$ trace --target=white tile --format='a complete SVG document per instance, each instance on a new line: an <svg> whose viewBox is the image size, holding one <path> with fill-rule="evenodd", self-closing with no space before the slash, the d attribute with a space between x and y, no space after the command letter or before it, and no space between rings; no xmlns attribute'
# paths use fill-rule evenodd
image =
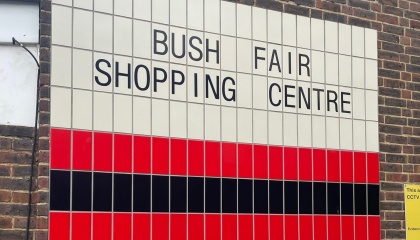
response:
<svg viewBox="0 0 420 240"><path fill-rule="evenodd" d="M133 84L133 74L132 59L131 57L127 57L119 56L114 55L115 66L114 71L114 76L113 80L114 82L114 93L130 94L131 95L132 94Z"/></svg>
<svg viewBox="0 0 420 240"><path fill-rule="evenodd" d="M79 48L92 49L92 39L93 35L92 31L93 19L93 13L90 11L86 11L82 10L74 9L73 18L74 16L73 27L73 46Z"/></svg>
<svg viewBox="0 0 420 240"><path fill-rule="evenodd" d="M196 139L203 140L204 138L204 105L200 104L196 104L188 103L188 133L188 138L191 139Z"/></svg>
<svg viewBox="0 0 420 240"><path fill-rule="evenodd" d="M133 13L133 8L132 3L133 5L133 0L117 0L119 1L114 1L114 14L116 15L123 16L131 18Z"/></svg>
<svg viewBox="0 0 420 240"><path fill-rule="evenodd" d="M297 49L297 53L298 59L297 58L298 64L298 74L297 76L298 80L306 81L310 82L311 80L311 68L312 70L311 61L311 51L306 49Z"/></svg>
<svg viewBox="0 0 420 240"><path fill-rule="evenodd" d="M133 91L133 95L138 96L146 96L150 97L151 95L152 81L152 76L151 61L142 59L133 58L133 87L132 85Z"/></svg>
<svg viewBox="0 0 420 240"><path fill-rule="evenodd" d="M220 67L221 48L220 44L220 35L213 34L209 33L205 33L205 39L206 37L204 48L204 53L203 57L205 58L205 67L208 68L219 69Z"/></svg>
<svg viewBox="0 0 420 240"><path fill-rule="evenodd" d="M201 68L188 67L187 72L187 83L188 93L187 91L188 102L190 102L203 103L204 99L204 86L205 82L204 80L205 78L203 69Z"/></svg>
<svg viewBox="0 0 420 240"><path fill-rule="evenodd" d="M269 10L267 11L268 27L268 41L274 43L281 44L282 42L282 14L283 13L275 11Z"/></svg>
<svg viewBox="0 0 420 240"><path fill-rule="evenodd" d="M296 15L289 14L285 13L283 13L283 20L282 22L283 26L282 28L284 33L288 33L287 34L283 34L283 45L292 46L296 46Z"/></svg>
<svg viewBox="0 0 420 240"><path fill-rule="evenodd" d="M366 27L365 32L365 56L366 58L377 59L378 54L377 45L377 31L372 29L367 29Z"/></svg>
<svg viewBox="0 0 420 240"><path fill-rule="evenodd" d="M94 122L93 129L97 131L104 131L111 132L113 129L113 95L108 93L94 92L93 116Z"/></svg>
<svg viewBox="0 0 420 240"><path fill-rule="evenodd" d="M72 0L52 0L52 3L55 4L59 4L63 5L72 6Z"/></svg>
<svg viewBox="0 0 420 240"><path fill-rule="evenodd" d="M135 134L146 135L150 135L151 133L151 121L152 117L151 112L151 99L149 98L137 97L133 97L133 133Z"/></svg>
<svg viewBox="0 0 420 240"><path fill-rule="evenodd" d="M253 7L252 10L252 28L253 34L252 32L252 37L254 40L263 41L267 41L267 10L262 8Z"/></svg>
<svg viewBox="0 0 420 240"><path fill-rule="evenodd" d="M282 45L268 44L267 60L268 62L268 76L280 78L282 77L282 70L283 72L282 63Z"/></svg>
<svg viewBox="0 0 420 240"><path fill-rule="evenodd" d="M133 17L137 19L140 19L150 21L151 19L151 10L152 0L133 0Z"/></svg>
<svg viewBox="0 0 420 240"><path fill-rule="evenodd" d="M205 0L204 3L204 13L205 19L204 17L205 31L207 32L220 33L220 0Z"/></svg>
<svg viewBox="0 0 420 240"><path fill-rule="evenodd" d="M358 151L365 151L366 149L366 130L365 121L355 120L353 120L353 150Z"/></svg>
<svg viewBox="0 0 420 240"><path fill-rule="evenodd" d="M195 0L193 1L188 1L187 4L187 13L188 27L189 29L202 30L204 29L204 0Z"/></svg>
<svg viewBox="0 0 420 240"><path fill-rule="evenodd" d="M352 101L351 105L353 109L352 110L354 119L359 119L364 120L365 118L365 91L366 90L353 88L352 91Z"/></svg>
<svg viewBox="0 0 420 240"><path fill-rule="evenodd" d="M311 96L314 92L311 87L311 83L309 82L298 82L297 95L296 94L298 113L309 114L313 113L311 109L315 107L314 103L310 102L312 101Z"/></svg>
<svg viewBox="0 0 420 240"><path fill-rule="evenodd" d="M324 51L324 29L325 29L324 25L324 21L322 20L311 18L311 49L322 51Z"/></svg>
<svg viewBox="0 0 420 240"><path fill-rule="evenodd" d="M152 135L157 136L168 137L169 135L169 101L166 100L152 99Z"/></svg>
<svg viewBox="0 0 420 240"><path fill-rule="evenodd" d="M326 126L328 126L326 129L326 138L327 148L330 149L339 149L340 147L340 129L339 118L327 117L326 118Z"/></svg>
<svg viewBox="0 0 420 240"><path fill-rule="evenodd" d="M113 16L99 13L94 13L94 49L98 51L100 51L112 53L113 41L112 30L113 22L112 17Z"/></svg>
<svg viewBox="0 0 420 240"><path fill-rule="evenodd" d="M339 82L340 86L347 86L351 87L352 86L352 82L351 73L352 73L351 66L351 56L339 55Z"/></svg>
<svg viewBox="0 0 420 240"><path fill-rule="evenodd" d="M374 91L366 90L366 120L373 121L378 121L378 95L377 91Z"/></svg>
<svg viewBox="0 0 420 240"><path fill-rule="evenodd" d="M273 112L269 111L268 114L268 131L269 139L268 144L273 145L282 145L283 143L283 125L282 127L283 121L283 117L281 112Z"/></svg>
<svg viewBox="0 0 420 240"><path fill-rule="evenodd" d="M311 23L310 18L299 16L297 16L297 46L303 48L308 48L308 50L311 46Z"/></svg>
<svg viewBox="0 0 420 240"><path fill-rule="evenodd" d="M252 92L253 88L252 81L252 75L244 74L237 74L237 101L238 107L251 108L252 108Z"/></svg>
<svg viewBox="0 0 420 240"><path fill-rule="evenodd" d="M220 141L220 134L221 128L220 124L221 120L221 115L220 111L221 111L219 106L205 105L205 139L207 140Z"/></svg>
<svg viewBox="0 0 420 240"><path fill-rule="evenodd" d="M287 146L292 146L296 147L298 142L296 141L298 141L297 136L298 138L298 129L297 122L298 124L297 114L285 113L283 115L283 125L284 145Z"/></svg>
<svg viewBox="0 0 420 240"><path fill-rule="evenodd" d="M339 66L338 65L338 55L336 54L326 53L325 56L325 80L327 84L339 85L338 84L339 80L338 75Z"/></svg>
<svg viewBox="0 0 420 240"><path fill-rule="evenodd" d="M352 122L354 122L350 119L345 119L341 118L340 121L340 149L351 150L353 149L353 127Z"/></svg>
<svg viewBox="0 0 420 240"><path fill-rule="evenodd" d="M297 98L297 90L296 81L288 80L283 80L283 85L282 92L283 98L282 103L283 107L283 111L286 112L296 113L297 111L297 103L298 105Z"/></svg>
<svg viewBox="0 0 420 240"><path fill-rule="evenodd" d="M325 21L325 51L334 53L338 53L338 42L339 44L338 37L338 23L327 21Z"/></svg>
<svg viewBox="0 0 420 240"><path fill-rule="evenodd" d="M204 34L201 32L196 31L188 30L188 39L189 44L187 45L188 49L188 65L203 67L205 59L205 56L203 55L204 51L204 46L205 42L204 38Z"/></svg>
<svg viewBox="0 0 420 240"><path fill-rule="evenodd" d="M268 142L268 120L267 111L253 110L253 143L260 144L267 144Z"/></svg>
<svg viewBox="0 0 420 240"><path fill-rule="evenodd" d="M237 4L237 35L238 37L251 39L252 37L252 30L250 26L251 26L252 22L252 8L253 7L242 4Z"/></svg>
<svg viewBox="0 0 420 240"><path fill-rule="evenodd" d="M316 115L325 116L326 105L325 90L325 86L326 85L322 84L313 83L312 86L312 114Z"/></svg>
<svg viewBox="0 0 420 240"><path fill-rule="evenodd" d="M283 69L282 67L283 73L283 78L292 79L296 79L297 73L296 75L297 70L296 63L297 63L296 54L296 48L283 46L283 60L282 58L283 65L282 63Z"/></svg>
<svg viewBox="0 0 420 240"><path fill-rule="evenodd" d="M51 85L60 86L71 87L71 69L72 55L71 48L55 46L52 46L51 53L51 61L52 59L51 68Z"/></svg>
<svg viewBox="0 0 420 240"><path fill-rule="evenodd" d="M223 1L221 3L221 32L222 34L231 36L235 37L236 35L236 5L237 4L229 2Z"/></svg>
<svg viewBox="0 0 420 240"><path fill-rule="evenodd" d="M236 108L228 107L221 107L221 120L222 124L221 125L222 141L235 142L237 141L236 136L237 134L236 129L237 121L236 112Z"/></svg>
<svg viewBox="0 0 420 240"><path fill-rule="evenodd" d="M364 59L355 57L353 57L352 60L352 86L358 88L364 88L365 86L365 68Z"/></svg>
<svg viewBox="0 0 420 240"><path fill-rule="evenodd" d="M253 54L252 45L252 41L250 40L237 38L237 68L238 72L247 73L252 73L253 60L252 58Z"/></svg>
<svg viewBox="0 0 420 240"><path fill-rule="evenodd" d="M170 37L169 26L158 24L152 24L152 59L156 60L165 61L169 61L170 51L169 52L170 44Z"/></svg>
<svg viewBox="0 0 420 240"><path fill-rule="evenodd" d="M352 88L342 87L340 85L339 89L340 93L339 94L339 105L340 117L343 118L351 118L353 117L352 110L353 99L352 98Z"/></svg>
<svg viewBox="0 0 420 240"><path fill-rule="evenodd" d="M320 83L324 83L325 81L325 57L324 52L314 51L312 51L311 54L311 68L312 72L311 79L312 82Z"/></svg>
<svg viewBox="0 0 420 240"><path fill-rule="evenodd" d="M51 87L51 125L52 127L71 128L71 111L72 113L71 106L72 102L71 101L72 96L71 95L71 90L66 88Z"/></svg>
<svg viewBox="0 0 420 240"><path fill-rule="evenodd" d="M283 107L283 95L282 91L283 85L282 80L277 78L268 78L267 92L268 96L268 110L275 111L282 111Z"/></svg>
<svg viewBox="0 0 420 240"><path fill-rule="evenodd" d="M253 79L253 108L256 109L267 110L267 99L268 101L267 94L267 77L259 76L255 76L254 74Z"/></svg>
<svg viewBox="0 0 420 240"><path fill-rule="evenodd" d="M123 55L132 56L133 52L132 51L132 34L133 30L132 23L132 19L124 18L115 16L114 19L114 54L118 54Z"/></svg>
<svg viewBox="0 0 420 240"><path fill-rule="evenodd" d="M220 81L221 79L221 87L220 91L221 99L221 105L226 106L236 107L237 103L236 101L237 97L237 93L236 84L237 83L236 78L236 73L232 72L228 72L222 71Z"/></svg>
<svg viewBox="0 0 420 240"><path fill-rule="evenodd" d="M378 127L378 123L376 122L366 121L366 150L369 152L379 152L379 140Z"/></svg>
<svg viewBox="0 0 420 240"><path fill-rule="evenodd" d="M187 99L187 84L189 84L193 85L194 83L193 79L192 79L187 83L188 75L186 66L182 65L171 64L170 67L171 71L170 75L170 96L171 100L175 100L186 101Z"/></svg>
<svg viewBox="0 0 420 240"><path fill-rule="evenodd" d="M187 136L187 103L183 102L170 101L170 137L183 138L184 140Z"/></svg>
<svg viewBox="0 0 420 240"><path fill-rule="evenodd" d="M152 41L151 34L151 23L149 22L134 20L133 23L133 55L136 57L147 58L151 58Z"/></svg>
<svg viewBox="0 0 420 240"><path fill-rule="evenodd" d="M252 118L252 110L250 109L246 109L238 108L237 112L238 118L237 117L238 137L238 142L247 143L252 143L253 136L252 133L252 127L253 123Z"/></svg>
<svg viewBox="0 0 420 240"><path fill-rule="evenodd" d="M187 0L172 0L170 3L170 24L176 26L182 27L186 27L187 15Z"/></svg>
<svg viewBox="0 0 420 240"><path fill-rule="evenodd" d="M187 48L188 41L187 40L187 30L183 28L170 27L170 31L171 31L170 39L171 45L170 43L169 49L170 61L173 63L186 64L188 55Z"/></svg>
<svg viewBox="0 0 420 240"><path fill-rule="evenodd" d="M74 0L73 3L74 7L86 9L91 10L93 9L93 0Z"/></svg>
<svg viewBox="0 0 420 240"><path fill-rule="evenodd" d="M310 115L298 115L298 145L301 147L308 147L308 148L312 147L312 124L311 120L312 120Z"/></svg>
<svg viewBox="0 0 420 240"><path fill-rule="evenodd" d="M94 0L94 10L100 12L111 13L112 15L113 11L113 0Z"/></svg>
<svg viewBox="0 0 420 240"><path fill-rule="evenodd" d="M352 46L351 41L352 37L351 30L351 26L349 25L343 24L339 24L339 53L342 54L351 55L351 48Z"/></svg>
<svg viewBox="0 0 420 240"><path fill-rule="evenodd" d="M152 21L155 22L165 24L169 24L169 0L153 0L152 3Z"/></svg>
<svg viewBox="0 0 420 240"><path fill-rule="evenodd" d="M364 51L364 45L365 41L364 32L364 28L359 27L355 26L352 26L352 55L354 56L363 57L365 56Z"/></svg>
<svg viewBox="0 0 420 240"><path fill-rule="evenodd" d="M153 61L152 64L153 71L152 72L152 97L159 98L168 99L169 97L169 68L169 64L160 62Z"/></svg>
<svg viewBox="0 0 420 240"><path fill-rule="evenodd" d="M79 88L83 89L92 90L93 84L92 72L93 68L93 59L92 52L83 50L73 49L73 66L72 71L73 71L72 75L73 79L72 83L74 88ZM64 73L60 71L60 75Z"/></svg>
<svg viewBox="0 0 420 240"><path fill-rule="evenodd" d="M323 116L312 116L312 144L314 148L326 149L326 118Z"/></svg>
<svg viewBox="0 0 420 240"><path fill-rule="evenodd" d="M204 80L204 93L205 103L208 104L220 105L220 101L221 96L220 92L221 86L220 71L218 71L210 69L206 69L205 72L206 75Z"/></svg>
<svg viewBox="0 0 420 240"><path fill-rule="evenodd" d="M233 37L221 36L221 69L224 70L232 71L236 71L236 48L237 50L236 42L236 38Z"/></svg>
<svg viewBox="0 0 420 240"><path fill-rule="evenodd" d="M133 97L131 96L116 94L114 94L114 101L113 99L114 105L114 132L127 133L132 133L133 124L132 119L133 121Z"/></svg>
<svg viewBox="0 0 420 240"><path fill-rule="evenodd" d="M339 117L340 109L340 101L339 90L338 86L336 86L326 85L326 90L325 94L326 100L326 115L328 116Z"/></svg>
<svg viewBox="0 0 420 240"><path fill-rule="evenodd" d="M72 9L68 7L59 6L55 5L52 5L51 15L52 27L51 25L52 44L58 44L68 46L72 46Z"/></svg>
<svg viewBox="0 0 420 240"><path fill-rule="evenodd" d="M365 62L366 77L365 82L366 85L365 86L367 89L378 90L378 65L376 60L374 60L366 59Z"/></svg>

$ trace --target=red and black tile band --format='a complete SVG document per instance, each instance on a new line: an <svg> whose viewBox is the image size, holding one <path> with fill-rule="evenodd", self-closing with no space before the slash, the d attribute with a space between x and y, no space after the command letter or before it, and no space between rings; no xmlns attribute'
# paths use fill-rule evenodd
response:
<svg viewBox="0 0 420 240"><path fill-rule="evenodd" d="M259 180L225 178L164 176L160 175L126 174L51 170L50 201L51 211L139 212L166 213L198 213L283 214L379 215L379 186L374 184L360 184L338 183L293 181Z"/></svg>

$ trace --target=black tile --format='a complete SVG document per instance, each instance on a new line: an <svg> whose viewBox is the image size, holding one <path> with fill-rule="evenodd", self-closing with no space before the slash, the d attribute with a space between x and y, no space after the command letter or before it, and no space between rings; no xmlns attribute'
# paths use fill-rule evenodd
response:
<svg viewBox="0 0 420 240"><path fill-rule="evenodd" d="M221 179L219 178L206 178L205 181L205 212L208 213L220 213L221 211Z"/></svg>
<svg viewBox="0 0 420 240"><path fill-rule="evenodd" d="M131 212L132 186L132 175L130 174L114 174L114 211L117 212Z"/></svg>
<svg viewBox="0 0 420 240"><path fill-rule="evenodd" d="M60 171L52 170L50 173L50 209L53 210L70 211L70 172L66 171Z"/></svg>
<svg viewBox="0 0 420 240"><path fill-rule="evenodd" d="M341 214L348 215L352 215L354 214L353 209L354 199L353 188L353 184L346 183L342 183L341 186Z"/></svg>
<svg viewBox="0 0 420 240"><path fill-rule="evenodd" d="M225 213L237 213L237 180L235 179L222 179L222 212Z"/></svg>
<svg viewBox="0 0 420 240"><path fill-rule="evenodd" d="M325 214L327 213L326 208L327 210L327 184L323 182L314 182L313 186L314 204L314 214Z"/></svg>
<svg viewBox="0 0 420 240"><path fill-rule="evenodd" d="M170 211L173 212L185 213L186 211L187 199L187 184L186 177L171 177L170 189L171 189L170 193L171 197L170 206L171 206Z"/></svg>
<svg viewBox="0 0 420 240"><path fill-rule="evenodd" d="M133 211L136 212L150 212L151 198L151 176L149 175L134 175L133 180Z"/></svg>
<svg viewBox="0 0 420 240"><path fill-rule="evenodd" d="M204 178L196 177L188 177L188 212L197 213L203 213L204 211Z"/></svg>
<svg viewBox="0 0 420 240"><path fill-rule="evenodd" d="M108 173L94 173L94 177L93 182L94 182L93 189L93 210L96 211L112 211L112 174Z"/></svg>
<svg viewBox="0 0 420 240"><path fill-rule="evenodd" d="M90 172L80 172L74 171L73 173L72 171L73 176L72 181L72 210L75 211L91 211L92 205L91 207L92 199L92 173Z"/></svg>
<svg viewBox="0 0 420 240"><path fill-rule="evenodd" d="M367 193L366 184L356 184L354 185L355 203L355 214L358 215L366 215L367 213L367 197L366 199Z"/></svg>
<svg viewBox="0 0 420 240"><path fill-rule="evenodd" d="M283 212L283 182L281 181L270 181L269 186L269 212L273 214L282 214Z"/></svg>
<svg viewBox="0 0 420 240"><path fill-rule="evenodd" d="M284 210L285 214L298 214L298 183L296 182L285 181L284 184L284 196L285 208Z"/></svg>
<svg viewBox="0 0 420 240"><path fill-rule="evenodd" d="M155 212L169 212L169 177L165 176L152 176L152 211Z"/></svg>
<svg viewBox="0 0 420 240"><path fill-rule="evenodd" d="M312 182L299 182L299 214L312 214L312 198L313 200L312 191Z"/></svg>
<svg viewBox="0 0 420 240"><path fill-rule="evenodd" d="M379 215L379 185L375 185L369 184L368 187L368 215Z"/></svg>
<svg viewBox="0 0 420 240"><path fill-rule="evenodd" d="M328 205L328 214L340 214L340 184L336 183L327 183L327 193L328 199L327 197Z"/></svg>
<svg viewBox="0 0 420 240"><path fill-rule="evenodd" d="M241 213L252 213L253 211L253 184L252 180L242 179L238 179L238 212Z"/></svg>
<svg viewBox="0 0 420 240"><path fill-rule="evenodd" d="M268 181L264 180L254 180L254 213L268 214Z"/></svg>

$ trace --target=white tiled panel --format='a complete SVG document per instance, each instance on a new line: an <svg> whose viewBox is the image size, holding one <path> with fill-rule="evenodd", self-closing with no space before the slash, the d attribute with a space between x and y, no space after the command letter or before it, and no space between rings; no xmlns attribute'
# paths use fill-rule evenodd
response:
<svg viewBox="0 0 420 240"><path fill-rule="evenodd" d="M82 10L74 9L73 16L74 17L73 22L73 47L88 49L92 49L92 41L93 13L90 11L86 11Z"/></svg>
<svg viewBox="0 0 420 240"><path fill-rule="evenodd" d="M150 135L151 133L151 99L149 98L137 97L133 97L133 133L135 134L146 135Z"/></svg>
<svg viewBox="0 0 420 240"><path fill-rule="evenodd" d="M71 128L71 110L72 112L71 105L71 89L65 88L55 87L51 87L51 99L54 101L51 101L51 126L61 128Z"/></svg>
<svg viewBox="0 0 420 240"><path fill-rule="evenodd" d="M184 140L187 136L187 103L183 102L171 101L170 104L170 136L173 137L180 138L184 138Z"/></svg>
<svg viewBox="0 0 420 240"><path fill-rule="evenodd" d="M114 94L114 100L113 98L114 106L114 123L113 121L114 127L114 132L125 133L131 133L133 132L132 128L133 110L132 106L133 104L133 97L131 96L124 95L118 94Z"/></svg>
<svg viewBox="0 0 420 240"><path fill-rule="evenodd" d="M205 114L204 109L204 105L200 104L198 104L188 103L188 111L187 109L188 115L188 138L193 139L204 139L204 122L205 122L204 118Z"/></svg>
<svg viewBox="0 0 420 240"><path fill-rule="evenodd" d="M169 24L169 9L170 1L168 0L152 0L152 21L159 23L165 24Z"/></svg>
<svg viewBox="0 0 420 240"><path fill-rule="evenodd" d="M267 111L255 110L253 110L253 143L260 144L267 144L268 142L268 133L267 122L268 118Z"/></svg>
<svg viewBox="0 0 420 240"><path fill-rule="evenodd" d="M72 70L71 67L72 57L71 48L56 46L52 46L51 51L51 57L52 61L51 66L51 85L60 86L71 87L71 74Z"/></svg>
<svg viewBox="0 0 420 240"><path fill-rule="evenodd" d="M236 138L237 134L236 129L237 131L236 124L237 126L236 108L230 107L222 107L221 110L221 140L223 141L236 142L237 140Z"/></svg>
<svg viewBox="0 0 420 240"><path fill-rule="evenodd" d="M299 16L297 16L297 47L301 48L305 48L309 49L311 44L311 22L310 18Z"/></svg>
<svg viewBox="0 0 420 240"><path fill-rule="evenodd" d="M282 14L283 13L275 11L269 10L267 12L267 20L268 42L279 44L283 43L282 42Z"/></svg>
<svg viewBox="0 0 420 240"><path fill-rule="evenodd" d="M184 27L185 29L187 22L187 0L171 0L170 3L170 24L173 25L180 27Z"/></svg>
<svg viewBox="0 0 420 240"><path fill-rule="evenodd" d="M79 88L83 89L92 90L93 84L92 80L93 66L93 55L91 51L73 49L73 62L72 75L73 79L72 84L73 84L73 88Z"/></svg>
<svg viewBox="0 0 420 240"><path fill-rule="evenodd" d="M104 93L98 92L94 92L93 95L94 95L93 106L93 129L97 131L108 131L108 132L113 130L113 98L111 94Z"/></svg>
<svg viewBox="0 0 420 240"><path fill-rule="evenodd" d="M252 30L253 34L252 36L254 40L263 41L267 41L267 9L257 8L254 7L252 12Z"/></svg>
<svg viewBox="0 0 420 240"><path fill-rule="evenodd" d="M68 7L59 6L57 5L53 5L51 11L52 17L51 15L51 20L53 23L51 29L52 40L52 44L56 44L68 46L72 46L72 9Z"/></svg>
<svg viewBox="0 0 420 240"><path fill-rule="evenodd" d="M79 129L92 130L92 96L92 92L91 91L79 90L74 89L72 95L72 122L73 128Z"/></svg>

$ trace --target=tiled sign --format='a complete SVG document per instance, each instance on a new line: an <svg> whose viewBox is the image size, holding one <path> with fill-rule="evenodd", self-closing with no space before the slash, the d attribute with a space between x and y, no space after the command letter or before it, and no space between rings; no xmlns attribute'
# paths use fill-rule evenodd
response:
<svg viewBox="0 0 420 240"><path fill-rule="evenodd" d="M325 240L380 240L377 76L377 58L376 31L368 29L298 16L217 0L53 0L52 11L50 223L50 239L184 239Z"/></svg>

